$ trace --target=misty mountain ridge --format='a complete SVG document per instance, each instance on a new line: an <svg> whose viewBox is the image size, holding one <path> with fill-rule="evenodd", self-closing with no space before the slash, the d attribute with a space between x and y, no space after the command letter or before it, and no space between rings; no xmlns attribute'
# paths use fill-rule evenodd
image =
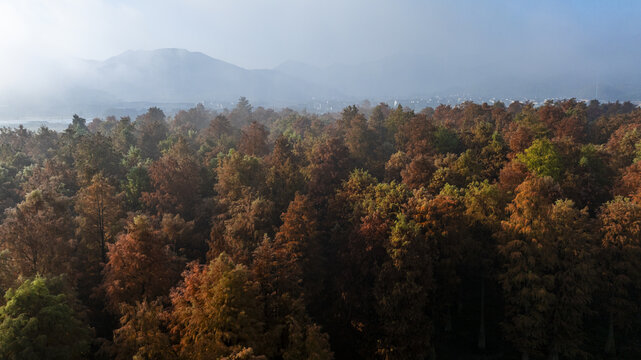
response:
<svg viewBox="0 0 641 360"><path fill-rule="evenodd" d="M212 58L200 52L192 52L182 49L160 49L151 51L128 51L98 64L96 69L102 89L118 96L121 101L176 102L221 101L233 101L242 96L266 102L279 102L286 101L300 102L316 96L329 97L338 95L330 90L280 72L268 70L248 70L226 62Z"/></svg>
<svg viewBox="0 0 641 360"><path fill-rule="evenodd" d="M509 69L496 64L478 62L471 65L446 57L435 57L401 54L354 65L338 64L326 67L317 67L300 62L288 61L272 69L250 70L213 58L203 53L173 48L153 50L130 50L102 61L86 60L78 61L67 67L48 70L55 75L55 87L31 96L29 92L15 92L0 99L0 117L50 115L58 115L80 112L102 114L107 109L128 107L132 104L193 104L199 102L210 104L230 104L243 95L256 104L278 107L305 107L313 102L336 101L358 102L362 100L385 101L418 98L457 96L479 99L524 99L568 98L612 100L641 100L641 77L616 77L597 79L580 71L537 69L525 71L516 67Z"/></svg>

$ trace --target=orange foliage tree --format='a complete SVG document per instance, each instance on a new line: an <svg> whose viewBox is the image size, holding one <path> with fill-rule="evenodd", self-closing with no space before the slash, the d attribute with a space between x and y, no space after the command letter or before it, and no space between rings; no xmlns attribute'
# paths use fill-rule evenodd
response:
<svg viewBox="0 0 641 360"><path fill-rule="evenodd" d="M144 216L137 216L126 226L126 233L122 234L115 243L109 245L108 260L104 270L104 276L103 287L106 294L109 307L112 312L118 312L121 303L133 304L137 301L147 300L151 301L161 296L169 295L169 290L177 281L181 268L179 259L172 253L158 230L153 229L149 219Z"/></svg>

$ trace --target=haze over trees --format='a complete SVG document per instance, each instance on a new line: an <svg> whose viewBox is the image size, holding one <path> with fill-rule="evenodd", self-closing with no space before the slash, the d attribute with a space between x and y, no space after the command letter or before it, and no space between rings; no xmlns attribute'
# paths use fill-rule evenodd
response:
<svg viewBox="0 0 641 360"><path fill-rule="evenodd" d="M381 104L371 107L348 106L339 113L319 115L254 107L243 97L231 111L215 112L201 105L169 116L156 107L135 119L109 117L89 122L76 115L65 132L0 128L0 292L0 357L8 359L449 359L476 358L515 359L640 358L641 345L641 109L629 103L550 101L538 107L530 103L443 105L418 111Z"/></svg>

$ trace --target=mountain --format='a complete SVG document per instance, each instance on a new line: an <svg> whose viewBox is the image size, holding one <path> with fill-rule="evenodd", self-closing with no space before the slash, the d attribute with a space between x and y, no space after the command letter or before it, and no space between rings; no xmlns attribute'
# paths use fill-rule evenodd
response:
<svg viewBox="0 0 641 360"><path fill-rule="evenodd" d="M49 69L39 71L49 75L46 86L41 86L42 90L30 90L19 92L6 92L5 96L0 95L0 118L9 118L39 116L58 116L75 112L94 115L103 115L106 109L116 109L151 106L157 104L175 104L179 107L200 102L218 104L234 102L241 96L245 96L255 104L286 106L309 103L315 99L343 99L347 97L335 89L315 84L275 70L249 70L210 57L200 52L193 52L182 49L159 49L148 51L128 51L103 61L75 61L69 64L48 64Z"/></svg>
<svg viewBox="0 0 641 360"><path fill-rule="evenodd" d="M303 105L321 101L359 101L364 99L381 100L455 96L480 99L501 98L523 98L539 100L550 98L594 98L596 93L601 100L640 100L641 70L619 69L613 67L596 72L570 64L527 66L514 62L477 59L473 61L448 54L428 54L402 53L358 64L337 64L326 67L317 67L298 62L286 62L273 69L249 70L202 54L181 49L160 49L148 51L129 51L101 62L91 61L83 65L86 76L65 88L85 104L95 98L97 103L128 102L176 103L212 102L217 103L233 102L243 95L255 103L279 106Z"/></svg>
<svg viewBox="0 0 641 360"><path fill-rule="evenodd" d="M258 102L304 102L316 97L341 96L328 89L280 72L271 70L248 70L210 57L200 52L192 52L181 49L161 49L150 51L129 51L96 64L97 87L117 96L123 101L174 102L218 101L236 101L241 95Z"/></svg>
<svg viewBox="0 0 641 360"><path fill-rule="evenodd" d="M441 102L455 103L466 100L485 101L492 99L526 99L569 98L590 99L596 96L601 100L641 100L641 70L614 67L604 70L598 78L585 68L547 65L525 66L516 61L499 63L455 57L448 54L434 55L400 54L358 64L337 64L326 67L317 67L299 62L288 61L272 69L250 70L195 52L179 49L160 49L148 51L128 51L103 61L75 60L64 64L48 63L33 67L30 81L23 81L21 89L0 88L0 119L57 118L77 113L87 117L138 113L150 106L159 106L170 111L191 106L198 102L218 107L231 107L240 96L245 96L255 105L302 108L318 111L335 111L348 104L365 100L409 103L409 99L421 99L412 106L434 106ZM39 80L37 87L31 80Z"/></svg>

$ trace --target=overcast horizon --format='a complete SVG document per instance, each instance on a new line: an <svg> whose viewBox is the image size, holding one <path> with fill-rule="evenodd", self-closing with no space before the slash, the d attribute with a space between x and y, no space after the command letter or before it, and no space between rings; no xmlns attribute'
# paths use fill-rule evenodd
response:
<svg viewBox="0 0 641 360"><path fill-rule="evenodd" d="M633 1L567 1L561 3L549 0L537 2L507 1L427 1L405 0L392 2L380 0L329 1L319 2L293 0L267 1L252 0L207 2L199 0L154 2L146 0L123 1L119 0L67 0L52 2L41 0L9 0L0 4L0 47L2 58L37 56L64 58L68 57L102 60L131 49L181 48L202 52L212 57L250 69L274 67L288 60L299 61L318 66L326 66L338 63L358 63L406 52L436 55L443 50L455 55L472 54L482 58L515 52L525 43L531 48L530 53L557 50L551 57L568 56L566 60L578 60L572 56L584 55L622 61L625 54L638 56L640 52L633 41L641 40L641 31L637 21L641 11L641 4Z"/></svg>
<svg viewBox="0 0 641 360"><path fill-rule="evenodd" d="M115 78L122 73L104 73L96 70L80 59L103 61L130 50L185 49L247 69L277 69L296 81L272 73L267 84L258 73L231 75L203 65L203 73L190 75L189 82L201 81L202 92L172 102L228 99L220 93L221 86L236 86L228 96L246 95L271 104L296 104L315 98L373 98L446 95L460 93L487 98L511 95L515 98L601 97L605 100L641 100L641 50L640 1L508 1L434 0L364 1L252 0L188 1L114 0L65 0L53 2L42 0L7 0L0 3L0 104L28 114L33 102L60 105L66 109L88 105L105 106L116 101L168 101L167 96L152 93L154 89L141 89L129 97L128 91L137 87L145 79L163 78L167 94L184 94L182 85L188 78L176 78L171 71L182 59L154 59L165 66L155 67L125 62L118 64L128 76ZM139 68L154 69L155 73L139 74ZM241 79L246 87L237 86ZM112 80L121 82L113 87Z"/></svg>

